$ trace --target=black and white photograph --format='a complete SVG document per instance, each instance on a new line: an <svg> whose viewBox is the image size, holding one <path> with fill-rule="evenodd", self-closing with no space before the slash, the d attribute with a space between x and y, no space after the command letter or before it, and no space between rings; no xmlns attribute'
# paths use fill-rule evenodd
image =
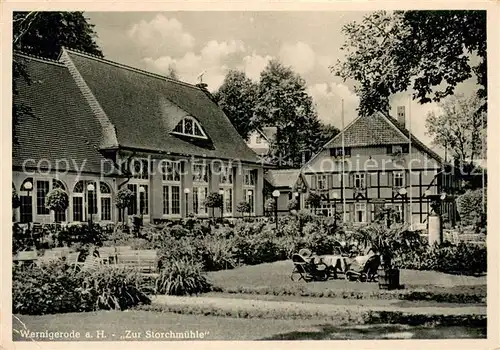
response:
<svg viewBox="0 0 500 350"><path fill-rule="evenodd" d="M494 316L486 311L497 300L498 290L487 294L489 276L487 247L488 197L487 135L490 98L487 67L494 68L488 49L499 49L487 28L498 8L444 9L357 8L302 11L272 10L194 10L124 11L118 3L106 11L15 9L5 13L11 40L3 48L12 53L6 65L12 68L12 75L3 74L4 86L12 88L11 103L11 131L5 132L6 163L5 188L10 180L13 200L3 208L6 224L2 246L8 287L1 288L11 302L0 307L13 324L2 341L7 348L47 346L54 342L162 342L246 341L377 340L499 340L490 327ZM488 251L498 258L498 243Z"/></svg>

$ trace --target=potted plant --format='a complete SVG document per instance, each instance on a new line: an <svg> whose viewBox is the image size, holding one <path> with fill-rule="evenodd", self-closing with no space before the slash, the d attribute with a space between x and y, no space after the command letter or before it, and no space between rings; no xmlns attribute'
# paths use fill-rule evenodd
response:
<svg viewBox="0 0 500 350"><path fill-rule="evenodd" d="M238 203L236 210L242 214L243 217L245 213L250 213L251 209L251 207L249 203L245 201L241 201L243 202Z"/></svg>
<svg viewBox="0 0 500 350"><path fill-rule="evenodd" d="M123 213L124 209L130 206L135 198L135 196L133 192L129 189L125 187L124 187L117 191L117 193L115 203L116 207ZM125 220L124 216L126 215L122 215L123 219L123 223L125 223Z"/></svg>
<svg viewBox="0 0 500 350"><path fill-rule="evenodd" d="M222 208L223 206L223 196L217 192L213 192L208 194L204 201L204 206L212 209L212 217L214 217L214 208Z"/></svg>
<svg viewBox="0 0 500 350"><path fill-rule="evenodd" d="M421 244L420 236L418 232L409 230L408 224L401 224L395 223L390 226L378 222L374 222L365 229L369 236L371 245L371 249L381 257L381 264L378 270L379 284L379 289L395 289L400 288L400 271L399 269L401 256L406 252L417 249Z"/></svg>
<svg viewBox="0 0 500 350"><path fill-rule="evenodd" d="M61 188L54 188L47 194L46 199L46 208L55 212L56 213L62 213L68 208L69 204L69 197L66 191ZM55 215L56 222L59 216Z"/></svg>

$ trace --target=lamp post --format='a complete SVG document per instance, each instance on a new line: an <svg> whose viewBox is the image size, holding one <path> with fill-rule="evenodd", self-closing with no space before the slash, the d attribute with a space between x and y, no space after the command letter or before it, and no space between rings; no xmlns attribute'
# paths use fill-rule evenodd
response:
<svg viewBox="0 0 500 350"><path fill-rule="evenodd" d="M31 197L30 196L30 192L32 191L33 187L33 183L29 181L28 181L23 184L24 191L25 189L27 193L27 197L32 201ZM28 222L28 230L30 233L31 239L33 244L34 244L33 231L32 233L31 224L33 212L33 207L31 204L31 213L30 218Z"/></svg>
<svg viewBox="0 0 500 350"><path fill-rule="evenodd" d="M403 207L404 209L404 204L406 204L407 192L408 191L404 188L400 188L398 192L401 196L403 199ZM404 210L402 210L403 222L404 220ZM411 216L411 211L410 214Z"/></svg>
<svg viewBox="0 0 500 350"><path fill-rule="evenodd" d="M223 221L223 217L224 199L224 190L222 189L221 188L218 192L221 198L220 207L220 218L221 224Z"/></svg>
<svg viewBox="0 0 500 350"><path fill-rule="evenodd" d="M87 215L89 219L89 227L92 228L93 208L93 192L95 189L95 187L93 183L89 183L87 186L88 196L89 197L87 202ZM92 203L92 208L89 208L89 204Z"/></svg>
<svg viewBox="0 0 500 350"><path fill-rule="evenodd" d="M144 211L144 205L145 207L144 199L145 187L141 185L139 188L140 198L140 215L143 215Z"/></svg>
<svg viewBox="0 0 500 350"><path fill-rule="evenodd" d="M274 190L272 193L272 195L275 199L275 218L276 230L278 230L278 198L280 195L280 191L278 190Z"/></svg>
<svg viewBox="0 0 500 350"><path fill-rule="evenodd" d="M336 202L339 197L338 193L337 192L333 192L332 196L334 201L334 224L336 227L337 211Z"/></svg>
<svg viewBox="0 0 500 350"><path fill-rule="evenodd" d="M185 216L188 217L188 196L190 192L190 189L189 188L185 188L184 190L185 196Z"/></svg>

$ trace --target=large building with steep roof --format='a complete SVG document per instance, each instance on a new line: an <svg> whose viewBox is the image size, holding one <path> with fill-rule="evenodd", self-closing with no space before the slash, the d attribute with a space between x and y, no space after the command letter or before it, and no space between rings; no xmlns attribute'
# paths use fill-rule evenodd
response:
<svg viewBox="0 0 500 350"><path fill-rule="evenodd" d="M401 220L415 224L425 224L431 209L431 198L438 194L446 194L445 198L450 199L458 185L451 167L444 163L441 157L415 137L405 126L405 110L399 109L398 119L381 113L357 118L348 125L305 164L301 171L306 180L308 191L314 191L322 197L318 211L328 216L333 216L335 212L345 214L345 221L361 224L373 221L381 208L393 208ZM451 203L443 205L446 216L450 221L454 221L455 209Z"/></svg>
<svg viewBox="0 0 500 350"><path fill-rule="evenodd" d="M192 214L199 216L220 215L217 209L213 212L204 206L204 199L210 193L221 193L224 198L223 215L237 217L236 206L243 201L249 202L253 215L263 215L263 167L256 154L250 149L212 98L205 85L192 85L76 51L63 49L58 59L54 61L16 54L14 58L25 64L31 83L19 79L15 102L31 108L32 116L21 120L18 128L18 143L13 146L13 186L20 195L21 205L16 211L15 218L19 222L87 221L91 216L94 221L113 222L119 220L119 216L142 215L145 221L180 218ZM52 213L45 206L45 197L50 190L57 187L65 188L71 199L66 213ZM135 198L125 212L118 211L114 204L117 191L125 187L131 190Z"/></svg>

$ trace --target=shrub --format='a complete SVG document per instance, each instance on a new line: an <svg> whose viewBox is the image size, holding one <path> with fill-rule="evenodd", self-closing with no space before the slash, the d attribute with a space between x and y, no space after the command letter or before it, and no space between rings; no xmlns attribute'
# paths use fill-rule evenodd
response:
<svg viewBox="0 0 500 350"><path fill-rule="evenodd" d="M63 261L58 260L26 268L13 266L13 313L36 315L72 312L94 311L101 309L125 309L143 303L150 303L149 299L141 290L140 278L137 274L104 266L94 271L83 271L75 272L74 268L68 265Z"/></svg>
<svg viewBox="0 0 500 350"><path fill-rule="evenodd" d="M168 262L164 267L156 281L155 287L155 291L157 294L180 295L189 295L198 294L210 291L212 286L210 282L202 271L202 267L200 263L184 259L182 260Z"/></svg>
<svg viewBox="0 0 500 350"><path fill-rule="evenodd" d="M19 207L20 205L20 200L19 196L17 192L13 187L12 190L12 208L15 209Z"/></svg>
<svg viewBox="0 0 500 350"><path fill-rule="evenodd" d="M52 210L57 213L61 213L65 211L69 205L69 197L66 191L61 188L54 188L47 194L46 199L46 203L45 205L47 209Z"/></svg>
<svg viewBox="0 0 500 350"><path fill-rule="evenodd" d="M226 269L230 269L234 268L237 264L234 256L236 249L232 240L226 239L215 239L211 237L208 237L199 243L203 246L203 266L205 271L214 271Z"/></svg>
<svg viewBox="0 0 500 350"><path fill-rule="evenodd" d="M476 190L469 190L464 193L457 198L457 209L459 213L461 222L464 225L470 225L479 226L482 220L483 220L482 215L483 210L482 197L483 192L481 188ZM485 200L486 203L486 197Z"/></svg>
<svg viewBox="0 0 500 350"><path fill-rule="evenodd" d="M315 192L310 192L307 198L306 199L306 205L312 208L316 209L320 205L321 201L321 196Z"/></svg>
<svg viewBox="0 0 500 350"><path fill-rule="evenodd" d="M448 273L471 275L483 273L487 271L487 254L486 247L462 242L457 245L453 245L448 243L431 247L427 246L427 248L422 251L402 259L404 268L423 270L433 270Z"/></svg>
<svg viewBox="0 0 500 350"><path fill-rule="evenodd" d="M276 200L273 198L268 198L265 202L264 209L265 207L265 211L270 212L274 212L275 210L276 204Z"/></svg>
<svg viewBox="0 0 500 350"><path fill-rule="evenodd" d="M239 203L238 204L236 210L243 215L246 213L250 213L251 209L250 203L246 202L247 201L243 201Z"/></svg>
<svg viewBox="0 0 500 350"><path fill-rule="evenodd" d="M55 261L39 266L28 268L13 266L12 276L13 278L12 297L13 313L37 315L67 312L75 312L84 311L89 308L85 300L81 300L80 295L76 289L81 286L81 280L63 261Z"/></svg>
<svg viewBox="0 0 500 350"><path fill-rule="evenodd" d="M204 204L205 207L210 208L222 208L223 206L223 196L220 194L216 192L211 192L213 193L209 193L205 199Z"/></svg>
<svg viewBox="0 0 500 350"><path fill-rule="evenodd" d="M76 289L84 300L86 301L89 308L93 310L97 310L102 309L107 310L111 309L122 310L130 308L140 304L149 304L150 300L142 289L142 278L138 272L129 270L113 268L106 266L102 266L92 271L82 271L78 273L82 275L81 285Z"/></svg>

